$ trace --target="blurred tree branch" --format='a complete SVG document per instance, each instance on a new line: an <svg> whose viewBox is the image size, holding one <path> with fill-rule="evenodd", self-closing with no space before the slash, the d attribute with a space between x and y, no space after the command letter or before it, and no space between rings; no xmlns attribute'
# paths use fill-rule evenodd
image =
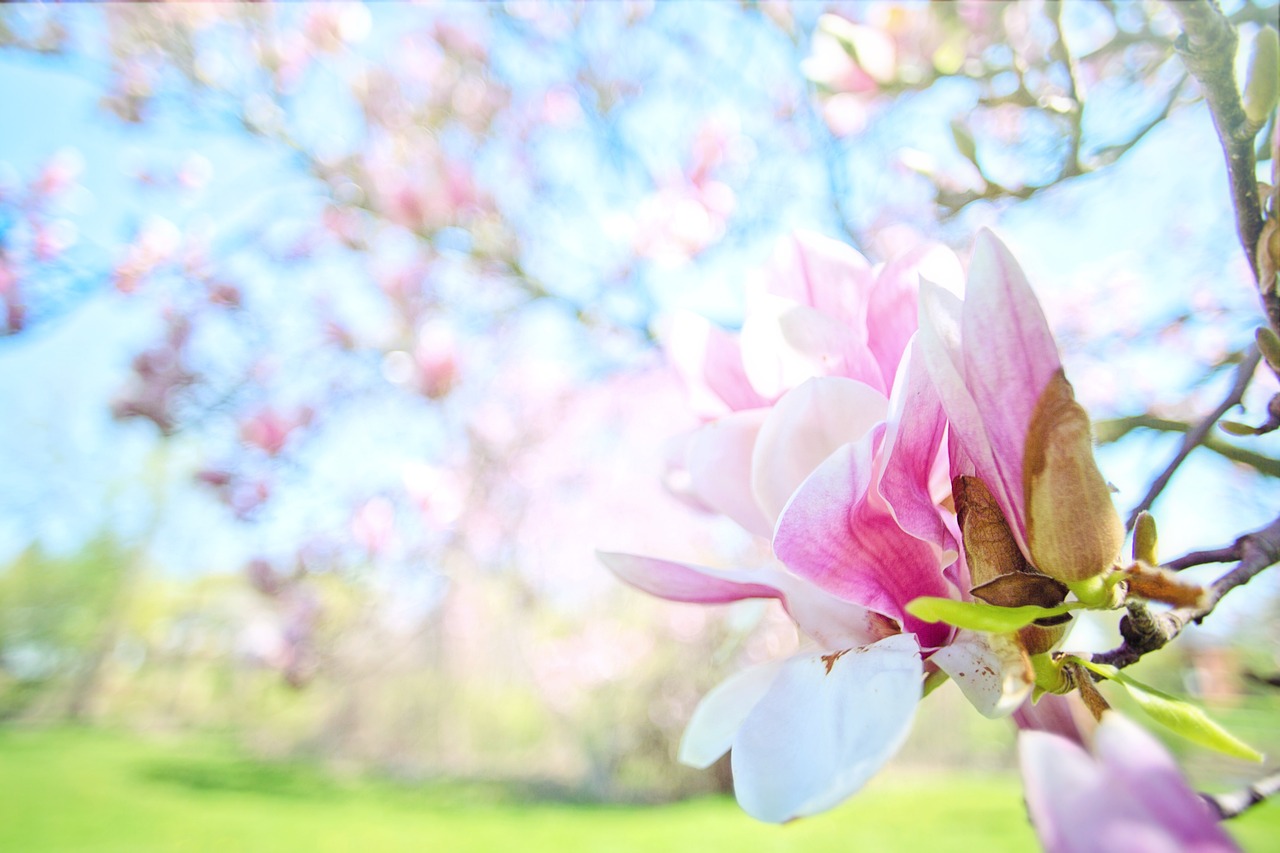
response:
<svg viewBox="0 0 1280 853"><path fill-rule="evenodd" d="M1095 422L1095 434L1099 443L1111 443L1118 440L1135 429L1144 429L1166 432L1190 433L1192 425L1182 421L1164 418L1145 413ZM1280 477L1280 460L1238 446L1222 439L1210 431L1199 445L1229 460L1250 466L1260 473L1273 477Z"/></svg>
<svg viewBox="0 0 1280 853"><path fill-rule="evenodd" d="M1127 521L1127 528L1132 529L1140 512L1149 510L1184 461L1196 447L1206 445L1213 425L1229 410L1240 403L1258 365L1261 357L1256 347L1251 346L1239 364L1234 384L1230 392L1216 408L1186 433L1182 446L1174 458L1152 483L1146 495L1132 510Z"/></svg>
<svg viewBox="0 0 1280 853"><path fill-rule="evenodd" d="M1215 0L1165 1L1179 21L1184 33L1174 44L1187 69L1200 85L1224 151L1238 235L1254 277L1258 276L1257 246L1263 223L1256 169L1254 141L1265 122L1252 122L1245 114L1234 70L1238 41L1236 29L1222 13ZM1262 299L1272 329L1280 331L1280 294L1270 287L1263 289Z"/></svg>

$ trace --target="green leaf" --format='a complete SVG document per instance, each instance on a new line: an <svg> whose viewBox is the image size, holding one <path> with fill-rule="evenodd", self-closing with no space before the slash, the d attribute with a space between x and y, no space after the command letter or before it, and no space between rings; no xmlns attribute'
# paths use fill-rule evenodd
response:
<svg viewBox="0 0 1280 853"><path fill-rule="evenodd" d="M964 602L947 598L925 596L914 599L906 605L906 612L927 622L941 622L965 629L993 633L1007 633L1015 631L1030 624L1038 619L1059 616L1081 606L1079 602L1071 602L1054 607L1042 607L1031 605L1015 607L1002 607L979 602Z"/></svg>
<svg viewBox="0 0 1280 853"><path fill-rule="evenodd" d="M1228 755L1261 763L1264 758L1262 754L1227 731L1214 721L1201 708L1142 683L1113 666L1097 664L1081 659L1080 663L1086 668L1122 685L1142 710L1155 720L1177 734L1195 743Z"/></svg>

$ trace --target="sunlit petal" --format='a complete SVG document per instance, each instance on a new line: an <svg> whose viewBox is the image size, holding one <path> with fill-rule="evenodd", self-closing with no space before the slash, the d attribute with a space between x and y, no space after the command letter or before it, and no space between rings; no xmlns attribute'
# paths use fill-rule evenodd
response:
<svg viewBox="0 0 1280 853"><path fill-rule="evenodd" d="M979 712L990 719L1004 717L1016 710L1030 694L1034 681L1034 675L1026 655L1012 635L986 634L960 630L950 644L934 653L929 659L954 680L964 695Z"/></svg>
<svg viewBox="0 0 1280 853"><path fill-rule="evenodd" d="M679 311L671 319L664 341L668 355L689 389L690 406L703 417L716 417L728 412L749 409L767 405L768 401L758 394L747 379L738 342L734 336L716 327L704 318L689 311Z"/></svg>
<svg viewBox="0 0 1280 853"><path fill-rule="evenodd" d="M755 409L727 415L695 431L690 437L686 458L691 493L702 503L732 519L748 531L767 539L772 535L773 520L765 517L753 495L751 479L753 453L761 427L771 409Z"/></svg>
<svg viewBox="0 0 1280 853"><path fill-rule="evenodd" d="M1057 348L1038 301L1016 260L1002 242L985 228L977 236L970 265L962 318L963 376L984 426L1003 491L1008 494L1014 515L1009 515L1011 526L1024 531L1023 458L1027 433L1036 404L1051 378L1062 368Z"/></svg>
<svg viewBox="0 0 1280 853"><path fill-rule="evenodd" d="M761 665L747 668L729 677L706 694L695 709L684 732L679 748L678 759L681 763L698 768L707 768L729 750L742 723L771 686L785 661L774 661Z"/></svg>
<svg viewBox="0 0 1280 853"><path fill-rule="evenodd" d="M872 434L835 452L806 480L781 515L774 538L774 552L791 571L840 598L857 603L900 622L905 630L918 633L922 647L933 648L946 642L951 632L946 625L923 622L905 613L905 604L921 595L951 597L957 594L943 575L936 552L928 543L905 534L889 514L876 508L866 499L872 473L872 451L879 435Z"/></svg>
<svg viewBox="0 0 1280 853"><path fill-rule="evenodd" d="M913 637L896 634L867 647L821 656L797 656L786 661L764 695L746 717L733 742L732 761L737 799L747 812L762 821L781 822L827 810L858 790L896 751L908 734L921 691L922 663Z"/></svg>
<svg viewBox="0 0 1280 853"><path fill-rule="evenodd" d="M904 354L889 406L888 427L884 444L879 457L883 468L878 486L880 495L903 530L918 538L924 539L941 550L954 549L956 544L947 530L932 492L933 472L946 427L946 421L941 402L921 358L913 355L914 344Z"/></svg>
<svg viewBox="0 0 1280 853"><path fill-rule="evenodd" d="M752 461L752 491L767 520L774 521L800 484L835 450L845 443L863 438L884 416L889 402L879 392L857 381L835 377L809 380L780 399L761 428Z"/></svg>
<svg viewBox="0 0 1280 853"><path fill-rule="evenodd" d="M755 598L781 598L782 594L777 588L760 579L767 577L764 573L745 570L724 570L630 554L611 552L597 552L598 558L621 580L652 595L672 601L716 604Z"/></svg>

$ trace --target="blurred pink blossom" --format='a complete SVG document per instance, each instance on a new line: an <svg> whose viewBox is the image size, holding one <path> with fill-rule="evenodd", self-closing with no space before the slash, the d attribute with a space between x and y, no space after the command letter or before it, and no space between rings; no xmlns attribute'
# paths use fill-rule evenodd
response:
<svg viewBox="0 0 1280 853"><path fill-rule="evenodd" d="M1019 752L1028 810L1044 848L1051 853L1161 853L1235 851L1239 849L1198 794L1191 789L1168 752L1153 736L1115 711L1107 711L1093 734L1090 751L1067 738L1041 731L1022 731L1019 736Z"/></svg>

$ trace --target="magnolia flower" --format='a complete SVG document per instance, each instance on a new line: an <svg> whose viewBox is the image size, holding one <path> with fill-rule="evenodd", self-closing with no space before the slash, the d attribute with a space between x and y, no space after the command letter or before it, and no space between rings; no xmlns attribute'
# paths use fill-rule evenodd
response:
<svg viewBox="0 0 1280 853"><path fill-rule="evenodd" d="M913 349L919 268L927 264L938 279L958 278L958 264L948 252L924 251L876 270L846 245L802 234L786 247L753 300L739 339L688 319L676 329L671 352L691 385L695 404L709 422L676 444L672 463L683 498L696 506L728 516L753 533L770 540L781 566L726 570L626 554L600 554L603 561L626 582L666 599L713 604L749 598L777 598L815 648L735 675L707 695L693 715L681 746L681 761L705 767L730 749L738 801L755 818L779 822L829 809L861 787L897 749L909 730L926 666L946 670L984 713L1001 716L1018 706L1031 688L1024 654L1010 638L987 638L919 620L904 610L918 596L960 597L969 587L968 572L956 549L955 517L940 507L947 495L946 459L939 453L945 428L942 405Z"/></svg>
<svg viewBox="0 0 1280 853"><path fill-rule="evenodd" d="M1164 747L1145 730L1113 711L1107 711L1093 736L1092 755L1074 741L1042 731L1022 731L1019 736L1019 752L1028 808L1040 840L1049 853L1128 853L1132 851L1179 853L1183 851L1234 851L1239 849L1223 829L1206 803L1189 787Z"/></svg>
<svg viewBox="0 0 1280 853"><path fill-rule="evenodd" d="M1089 421L1065 377L1053 337L1032 290L1012 254L990 231L982 230L976 240L963 302L945 289L926 283L921 290L920 352L942 401L950 429L951 474L967 560L975 585L1018 579L998 591L1000 600L975 593L995 604L1056 604L1067 594L1064 585L1087 583L1114 564L1125 534L1111 501L1110 490L1094 462Z"/></svg>

